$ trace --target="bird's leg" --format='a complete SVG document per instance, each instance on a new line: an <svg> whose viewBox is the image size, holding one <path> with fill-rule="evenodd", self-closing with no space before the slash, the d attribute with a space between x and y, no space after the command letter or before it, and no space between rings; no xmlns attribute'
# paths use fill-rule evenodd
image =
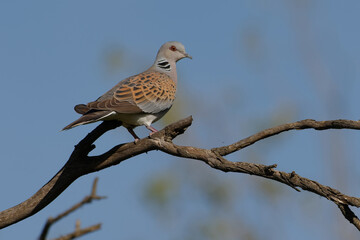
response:
<svg viewBox="0 0 360 240"><path fill-rule="evenodd" d="M155 127L150 126L146 126L147 129L151 131L150 136L156 132L157 132L159 131L154 128Z"/></svg>
<svg viewBox="0 0 360 240"><path fill-rule="evenodd" d="M134 137L135 141L136 144L140 139L136 134L132 128L127 128L128 132Z"/></svg>

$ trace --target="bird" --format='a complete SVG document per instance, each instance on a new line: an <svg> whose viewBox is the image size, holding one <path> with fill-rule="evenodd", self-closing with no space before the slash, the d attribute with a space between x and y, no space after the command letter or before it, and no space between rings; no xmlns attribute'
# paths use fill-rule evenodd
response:
<svg viewBox="0 0 360 240"><path fill-rule="evenodd" d="M122 126L124 126L134 138L136 143L140 139L136 134L133 129L139 126L144 126L151 131L150 136L157 131L151 124L159 120L169 111L173 104L176 96L177 84L177 79L176 62L184 58L193 59L186 51L183 44L176 41L170 41L163 44L158 51L156 58L152 66L142 73L129 77L121 81L108 91L94 101L86 104L79 104L74 107L74 110L83 116L63 128L62 130L68 130L75 127L100 121L120 121Z"/></svg>

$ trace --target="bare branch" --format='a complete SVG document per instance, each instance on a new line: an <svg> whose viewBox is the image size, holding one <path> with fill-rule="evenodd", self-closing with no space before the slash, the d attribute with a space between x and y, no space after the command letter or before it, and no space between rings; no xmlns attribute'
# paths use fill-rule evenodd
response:
<svg viewBox="0 0 360 240"><path fill-rule="evenodd" d="M290 173L281 172L273 169L275 165L266 166L266 165L242 162L232 162L227 160L215 152L210 150L184 146L179 146L172 143L167 143L161 142L158 146L161 150L175 156L200 160L207 164L211 167L226 172L236 172L259 176L277 181L290 186L294 188L299 187L304 190L313 192L334 202L353 206L360 207L360 198L351 197L341 193L337 190L300 176L294 172Z"/></svg>
<svg viewBox="0 0 360 240"><path fill-rule="evenodd" d="M360 121L345 120L341 119L337 120L322 121L318 121L311 119L305 119L297 122L285 124L274 127L264 130L230 145L216 148L213 148L212 150L219 153L221 156L225 156L246 147L255 143L260 140L273 136L286 131L293 130L300 130L307 129L311 128L316 130L339 129L351 129L360 130Z"/></svg>
<svg viewBox="0 0 360 240"><path fill-rule="evenodd" d="M4 211L0 212L0 229L6 227L33 215L45 207L57 197L74 181L78 178L89 173L97 171L117 164L124 160L128 159L139 154L150 151L155 149L154 139L146 138L141 140L136 144L132 142L116 146L107 152L99 156L88 157L89 152L95 148L94 142L104 133L121 125L117 122L105 121L98 126L76 145L74 150L69 159L62 169L47 183L36 192L33 196L21 203ZM152 135L152 138L164 139L165 137L171 139L185 131L187 127L191 125L192 117L181 120L166 127L162 130Z"/></svg>
<svg viewBox="0 0 360 240"><path fill-rule="evenodd" d="M87 196L85 196L83 200L61 213L57 216L53 218L54 217L49 217L45 225L39 238L39 240L45 240L51 226L58 221L73 212L80 208L82 206L86 204L90 203L94 200L100 200L106 198L105 196L99 196L96 194L98 178L95 178L92 187L91 194ZM76 225L77 226L76 231L78 230L78 221ZM100 225L102 224L97 224Z"/></svg>
<svg viewBox="0 0 360 240"><path fill-rule="evenodd" d="M233 162L229 161L223 157L257 142L258 141L289 130L298 130L311 128L316 130L337 129L360 129L360 121L342 120L318 121L309 119L282 125L264 130L249 137L227 146L210 149L204 149L188 146L183 146L175 145L172 141L175 137L183 133L192 124L192 118L188 117L170 125L149 137L139 140L136 144L132 142L115 146L107 152L98 156L88 156L89 152L95 148L94 141L104 133L109 130L117 127L117 123L109 122L105 122L101 124L84 138L76 147L70 158L63 168L46 184L36 193L29 199L18 205L0 213L0 229L30 216L34 214L43 208L52 201L75 180L79 177L92 172L98 171L117 164L134 156L153 150L159 150L172 155L180 157L194 159L202 161L211 167L226 172L236 172L259 176L265 178L274 180L287 185L299 191L299 188L319 195L335 203L340 209L348 221L359 229L359 222L357 217L353 213L348 206L360 207L360 199L355 197L348 196L330 187L322 185L312 180L301 177L294 172L288 173L276 170L276 165L265 166L267 165L242 162Z"/></svg>

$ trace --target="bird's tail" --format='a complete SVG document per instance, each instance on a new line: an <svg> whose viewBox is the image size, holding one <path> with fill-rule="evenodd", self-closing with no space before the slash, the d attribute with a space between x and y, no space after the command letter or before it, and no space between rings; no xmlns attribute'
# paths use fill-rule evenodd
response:
<svg viewBox="0 0 360 240"><path fill-rule="evenodd" d="M63 130L68 130L77 126L91 123L96 122L102 120L107 117L115 113L112 111L100 111L102 110L96 111L96 110L94 111L90 111L85 114L81 117L75 121L71 123L62 129Z"/></svg>

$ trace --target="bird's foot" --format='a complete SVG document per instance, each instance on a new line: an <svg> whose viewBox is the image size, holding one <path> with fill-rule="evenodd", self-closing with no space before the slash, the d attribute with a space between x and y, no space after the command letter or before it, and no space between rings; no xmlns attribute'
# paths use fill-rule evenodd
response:
<svg viewBox="0 0 360 240"><path fill-rule="evenodd" d="M152 135L157 132L159 131L155 129L155 128L151 126L147 126L145 127L151 131L149 135L151 136Z"/></svg>

